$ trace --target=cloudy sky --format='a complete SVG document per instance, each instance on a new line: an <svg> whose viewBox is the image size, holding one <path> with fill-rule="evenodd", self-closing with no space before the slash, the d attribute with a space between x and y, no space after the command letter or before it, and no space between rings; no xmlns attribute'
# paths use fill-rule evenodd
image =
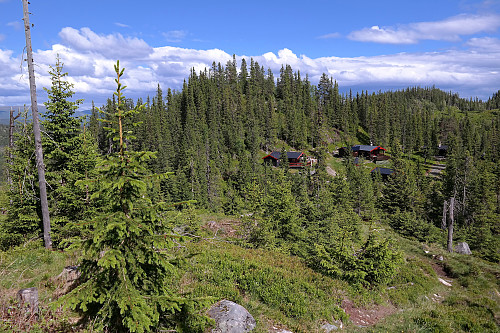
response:
<svg viewBox="0 0 500 333"><path fill-rule="evenodd" d="M39 104L48 98L42 88L51 86L47 72L59 53L77 93L76 97L85 99L85 108L93 101L101 106L114 90L113 65L119 58L125 69L126 96L135 98L153 95L158 83L164 88L180 89L191 68L201 70L215 62L225 63L235 54L238 60L251 57L261 65L278 73L282 65L289 64L316 84L322 73L326 73L338 81L342 91L401 89L410 86L435 86L444 90L458 92L463 97L487 98L500 89L500 0L431 0L407 1L395 0L361 1L357 0L261 1L215 1L185 0L181 1L51 0L30 0L33 45ZM21 0L0 0L0 106L30 104L27 68L22 61L25 41Z"/></svg>

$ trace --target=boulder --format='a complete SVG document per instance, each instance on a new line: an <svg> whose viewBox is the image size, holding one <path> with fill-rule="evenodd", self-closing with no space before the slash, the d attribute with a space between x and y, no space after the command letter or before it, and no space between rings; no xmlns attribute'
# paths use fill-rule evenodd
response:
<svg viewBox="0 0 500 333"><path fill-rule="evenodd" d="M240 305L227 300L222 300L211 307L208 312L208 316L215 320L217 326L210 332L215 333L245 333L250 332L256 327L256 321L246 309Z"/></svg>
<svg viewBox="0 0 500 333"><path fill-rule="evenodd" d="M19 290L17 294L19 302L22 305L28 305L30 310L32 314L34 314L38 313L38 306L39 302L38 293L38 289L34 287L30 288L24 289Z"/></svg>
<svg viewBox="0 0 500 333"><path fill-rule="evenodd" d="M460 242L459 244L458 242L454 249L456 253L467 255L471 255L472 253L467 243L465 242Z"/></svg>
<svg viewBox="0 0 500 333"><path fill-rule="evenodd" d="M342 321L335 321L334 324L327 323L321 326L321 328L324 332L329 333L336 331L343 328L343 326Z"/></svg>

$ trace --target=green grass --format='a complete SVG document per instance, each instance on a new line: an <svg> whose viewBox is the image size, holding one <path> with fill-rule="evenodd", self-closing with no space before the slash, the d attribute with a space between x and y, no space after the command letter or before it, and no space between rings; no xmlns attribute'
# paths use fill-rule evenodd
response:
<svg viewBox="0 0 500 333"><path fill-rule="evenodd" d="M387 294L392 303L398 306L401 310L368 329L351 328L350 332L500 332L500 295L498 291L500 287L500 268L497 264L493 264L471 256L447 253L441 246L433 244L425 247L430 253L425 255L422 244L401 238L399 243L407 255L407 264L403 267L394 280L395 286L401 285L405 288L391 289ZM442 265L447 275L445 279L452 282L452 287L448 287L436 282L437 276L431 265ZM444 256L444 262L432 258L431 254Z"/></svg>
<svg viewBox="0 0 500 333"><path fill-rule="evenodd" d="M74 254L45 250L41 241L35 241L5 252L0 252L0 332L69 332L73 330L70 320L76 315L61 308L55 308L51 306L56 290L58 286L54 278L61 273L64 267L75 264L77 259ZM22 289L37 287L39 298L39 319L36 320L28 315L25 309L18 304L17 297L17 291Z"/></svg>
<svg viewBox="0 0 500 333"><path fill-rule="evenodd" d="M383 230L384 235L393 239L405 256L405 261L391 281L385 285L370 288L354 287L343 281L329 278L311 270L302 259L277 252L244 248L233 243L237 240L216 237L207 230L203 232L204 240L185 243L181 251L198 254L183 262L176 278L171 281L173 287L183 293L198 297L210 296L213 303L224 298L242 304L257 320L256 333L268 332L272 326L285 328L295 333L321 332L320 328L323 323L341 319L346 327L342 332L499 332L500 316L500 267L474 257L447 253L441 244L424 244L400 237L384 224L370 227ZM15 249L0 253L0 290L3 307L11 305L18 289L30 287L39 287L41 304L44 310L42 321L33 327L33 332L44 331L50 320L60 321L59 332L70 331L68 319L75 316L69 312L54 312L48 305L53 298L55 287L52 278L58 275L66 265L71 265L77 262L76 254L44 250L40 240ZM355 326L341 308L344 299L350 299L356 307L362 310L377 304L383 306L390 304L394 312L373 326L365 328ZM234 227L240 225L236 217L200 212L198 222L202 224L211 221L224 223L235 222ZM189 332L200 332L207 327L205 321L195 316L190 318ZM439 264L452 282L452 288L442 285L435 270ZM431 255L444 255L443 263ZM205 309L198 309L199 314L204 314Z"/></svg>
<svg viewBox="0 0 500 333"><path fill-rule="evenodd" d="M200 253L192 259L185 268L185 272L181 284L184 291L188 291L197 296L213 296L216 300L223 299L228 299L244 306L252 313L257 320L257 327L256 332L268 332L269 326L273 323L280 323L295 332L315 332L319 330L320 322L338 319L347 319L340 306L344 292L349 287L346 283L325 277L309 269L302 260L278 253L252 249L246 249L223 242L213 244L204 242L192 244L190 250Z"/></svg>

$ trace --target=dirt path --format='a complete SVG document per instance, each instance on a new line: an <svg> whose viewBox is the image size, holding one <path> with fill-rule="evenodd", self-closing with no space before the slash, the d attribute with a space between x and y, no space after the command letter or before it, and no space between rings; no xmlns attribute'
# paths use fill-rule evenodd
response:
<svg viewBox="0 0 500 333"><path fill-rule="evenodd" d="M341 306L344 310L349 316L350 321L355 325L361 327L366 327L374 325L386 317L396 312L397 308L391 305L375 305L368 308L362 307L355 307L353 302L347 299L344 299Z"/></svg>
<svg viewBox="0 0 500 333"><path fill-rule="evenodd" d="M445 164L439 163L435 163L431 165L429 170L428 170L426 175L433 177L440 177L445 168Z"/></svg>
<svg viewBox="0 0 500 333"><path fill-rule="evenodd" d="M332 176L335 177L337 176L337 174L335 170L334 170L329 166L327 166L326 169L327 173Z"/></svg>

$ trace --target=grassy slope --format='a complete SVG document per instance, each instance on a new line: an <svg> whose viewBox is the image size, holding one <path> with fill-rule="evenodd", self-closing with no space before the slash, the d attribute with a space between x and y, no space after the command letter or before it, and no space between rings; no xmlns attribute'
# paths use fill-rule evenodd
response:
<svg viewBox="0 0 500 333"><path fill-rule="evenodd" d="M181 273L172 284L182 292L200 296L213 296L215 301L223 298L235 301L246 307L257 320L256 332L268 332L273 327L283 327L295 332L321 332L320 328L323 323L341 318L346 325L344 332L391 332L395 331L416 332L499 332L500 296L500 267L472 257L449 254L436 245L426 247L429 253L425 253L422 244L401 238L386 229L388 236L396 238L405 255L405 264L390 283L375 290L354 289L345 282L325 277L309 269L301 259L279 253L243 248L233 243L238 241L227 238L220 238L190 243L185 249L198 254L183 264ZM51 278L59 274L64 266L74 264L78 258L69 253L52 252L27 246L0 254L0 289L3 310L9 305L17 290L28 287L38 287L46 325L56 317L54 310L46 306L50 301L57 287ZM375 309L385 309L384 318L377 318L377 323L368 327L353 316L368 315ZM72 315L67 313L56 313L63 331ZM237 219L228 220L219 216L211 220L218 224L232 223L237 227ZM452 287L447 287L438 282L438 276L452 282ZM347 314L341 309L347 300L352 304ZM431 256L445 256L443 263ZM4 322L4 330L7 326L13 323Z"/></svg>
<svg viewBox="0 0 500 333"><path fill-rule="evenodd" d="M314 272L300 259L277 253L240 247L237 240L222 237L188 244L185 250L199 253L183 265L179 277L171 283L181 291L198 296L214 296L214 301L224 298L238 302L247 308L257 320L256 332L268 332L273 327L283 327L295 332L321 332L320 327L325 322L342 319L345 325L344 332L500 332L500 267L477 258L446 253L442 247L436 245L426 246L417 242L405 239L391 232L389 226L376 226L385 229L388 236L395 238L405 255L405 263L390 283L375 290L354 289L345 282L329 278ZM77 262L76 255L69 253L50 252L40 249L41 243L0 253L0 308L2 315L0 331L12 331L11 327L21 318L6 314L13 304L17 290L33 286L39 288L42 311L42 321L32 325L33 331L42 331L57 326L60 331L70 331L68 324L73 314L52 309L48 306L58 288L51 279L62 271L63 267ZM220 216L204 216L200 221L222 223L227 228L238 228L240 221ZM359 321L359 314L363 314L365 319L377 309L385 314L369 323L377 322L368 327ZM337 170L343 166L333 159L327 162L332 168ZM452 282L452 287L445 286L438 281L440 277ZM444 257L443 263L435 258L440 254ZM206 237L210 239L215 235L207 233ZM430 253L424 253L424 246ZM341 308L346 308L347 314Z"/></svg>

